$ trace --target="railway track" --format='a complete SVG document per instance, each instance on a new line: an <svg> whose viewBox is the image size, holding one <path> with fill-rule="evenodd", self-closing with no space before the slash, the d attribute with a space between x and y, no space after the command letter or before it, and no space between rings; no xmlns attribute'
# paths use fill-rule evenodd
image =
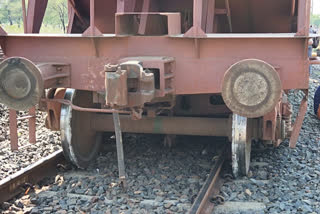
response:
<svg viewBox="0 0 320 214"><path fill-rule="evenodd" d="M222 177L220 173L223 165L225 161L226 154L226 150L224 148L216 160L214 165L212 169L193 204L189 212L189 214L209 214L213 213L215 205L218 204L225 202L223 197L219 195L220 189L223 183Z"/></svg>
<svg viewBox="0 0 320 214"><path fill-rule="evenodd" d="M54 213L59 210L72 210L78 213L86 213L90 212L96 208L101 207L100 211L108 211L117 210L121 213L159 213L159 207L165 207L162 213L187 213L191 214L224 213L234 213L251 210L261 211L264 207L255 203L241 202L226 202L224 205L224 197L220 195L220 190L224 182L230 182L228 175L230 165L226 159L228 156L226 148L221 150L221 143L218 151L212 153L216 148L209 144L195 144L203 150L210 153L206 156L199 154L192 158L206 159L206 161L200 161L199 164L208 163L206 172L201 175L203 181L199 181L198 191L194 194L189 190L188 198L180 197L180 200L176 199L174 195L176 187L181 185L181 189L187 188L184 185L190 186L195 185L195 181L197 172L190 172L192 176L175 174L171 182L161 181L163 184L154 185L159 175L151 170L143 169L144 176L138 170L135 174L141 174L134 178L129 171L128 182L128 190L124 191L119 182L117 176L117 166L108 171L109 165L104 168L99 166L106 163L94 162L95 167L84 170L72 169L61 172L56 168L58 164L65 165L64 158L61 150L41 160L5 179L0 182L0 203L5 202L19 195L13 204L18 204L21 202L26 202L23 212L40 213ZM151 200L152 196L148 195L147 187L139 180L144 180L144 178L149 179L150 189L162 189L166 186L169 186L169 194L161 194L160 190L156 194L155 200ZM32 191L28 190L45 178L48 178L43 186L38 186ZM113 158L112 151L99 157L105 160ZM149 150L157 146L153 144L146 150L141 152L143 155L147 151L152 154L154 152ZM174 156L185 151L181 150L177 150L176 152L165 151ZM185 159L181 161L183 163L192 160L187 157L191 154L184 154ZM161 176L170 178L171 173L166 173ZM148 161L140 159L140 153L135 161ZM172 165L164 166L158 165L165 170ZM15 205L8 210L11 211L18 209ZM240 180L238 186L248 181ZM134 207L131 212L127 211L129 207ZM108 186L101 192L101 186ZM130 162L134 160L129 155L128 159ZM173 163L180 165L175 159ZM187 184L185 180L192 180ZM197 160L193 164L198 165ZM137 204L143 208L137 208ZM94 192L87 191L88 188ZM264 213L262 212L251 212L254 213ZM174 172L179 171L174 168ZM138 183L134 187L133 183ZM176 186L170 186L174 183ZM157 198L163 198L159 201Z"/></svg>
<svg viewBox="0 0 320 214"><path fill-rule="evenodd" d="M16 196L22 192L27 192L29 187L30 189L33 185L45 178L56 174L57 172L56 168L58 163L63 163L64 159L62 152L62 150L58 150L58 151L36 162L28 167L21 170L15 173L0 181L0 204L11 199Z"/></svg>
<svg viewBox="0 0 320 214"><path fill-rule="evenodd" d="M61 149L53 154L10 176L0 182L0 203L10 200L21 193L21 197L28 195L29 188L30 188L38 182L47 177L52 177L57 175L57 165L63 163L64 160ZM218 154L216 153L213 158L212 167L205 181L193 203L189 208L188 213L192 214L201 213L212 213L216 204L222 202L222 198L218 196L220 188L223 183L221 177L221 171L226 155L226 150L221 150ZM45 188L37 192L39 197L52 197L52 198L64 196L66 198L93 202L88 208L87 210L77 210L84 212L89 211L94 206L97 201L108 193L104 193L92 195L79 191L70 191L66 188L65 194L61 195L56 188ZM105 174L97 174L90 172L75 170L71 170L57 176L54 181L60 183L59 179L65 180L76 179L79 183L81 179L107 179ZM116 193L122 196L127 194L131 195L121 190ZM147 200L139 202L145 204L146 208L148 207ZM104 202L111 203L111 200L105 199ZM170 206L165 204L166 198L163 199L164 206ZM117 184L113 182L110 184L116 186ZM174 200L171 200L174 206ZM182 212L186 213L187 209ZM138 189L135 193L139 193ZM130 175L129 177L129 184L130 182Z"/></svg>

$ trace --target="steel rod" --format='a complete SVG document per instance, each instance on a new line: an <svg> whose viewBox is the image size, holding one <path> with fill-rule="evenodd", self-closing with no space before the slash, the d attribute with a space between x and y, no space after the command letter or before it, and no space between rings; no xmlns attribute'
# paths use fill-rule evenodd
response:
<svg viewBox="0 0 320 214"><path fill-rule="evenodd" d="M36 116L29 115L25 115L27 116L18 117L17 120L23 120L35 117Z"/></svg>
<svg viewBox="0 0 320 214"><path fill-rule="evenodd" d="M10 134L11 150L13 151L18 150L18 141L17 124L17 115L16 110L10 109L9 112L9 122Z"/></svg>
<svg viewBox="0 0 320 214"><path fill-rule="evenodd" d="M124 154L123 147L122 134L121 130L119 113L113 113L113 119L116 138L117 157L118 161L119 177L120 181L122 184L125 189L126 187L126 178L125 171Z"/></svg>
<svg viewBox="0 0 320 214"><path fill-rule="evenodd" d="M296 0L291 0L291 16L294 16L295 14L296 4Z"/></svg>
<svg viewBox="0 0 320 214"><path fill-rule="evenodd" d="M22 6L23 18L24 32L25 33L27 33L27 18L26 9L26 5L25 0L22 0Z"/></svg>
<svg viewBox="0 0 320 214"><path fill-rule="evenodd" d="M225 4L227 11L227 17L230 31L231 34L233 31L232 25L231 14L229 0L225 0Z"/></svg>
<svg viewBox="0 0 320 214"><path fill-rule="evenodd" d="M91 31L92 35L95 35L95 0L90 0L90 23Z"/></svg>
<svg viewBox="0 0 320 214"><path fill-rule="evenodd" d="M303 121L308 108L308 90L304 90L305 95L304 96L300 104L300 106L299 111L294 124L289 143L290 148L295 148L298 140L300 131L302 126Z"/></svg>
<svg viewBox="0 0 320 214"><path fill-rule="evenodd" d="M68 100L62 99L44 99L44 98L40 100L44 102L57 102L62 104L69 105L71 106L73 110L86 112L101 113L113 113L115 112L125 114L129 114L132 112L128 111L121 110L109 109L102 109L86 108L82 107L72 104L73 103Z"/></svg>
<svg viewBox="0 0 320 214"><path fill-rule="evenodd" d="M29 109L29 115L33 117L30 117L28 123L29 121L29 141L31 144L35 144L36 142L36 109L37 108L33 107Z"/></svg>

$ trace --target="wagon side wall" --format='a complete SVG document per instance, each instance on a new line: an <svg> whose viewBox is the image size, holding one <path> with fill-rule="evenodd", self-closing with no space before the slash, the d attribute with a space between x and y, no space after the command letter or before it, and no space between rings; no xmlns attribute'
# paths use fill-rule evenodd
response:
<svg viewBox="0 0 320 214"><path fill-rule="evenodd" d="M262 60L270 64L276 69L280 76L282 83L283 89L307 89L309 73L308 70L307 39L303 38L278 38L274 37L268 38L213 38L199 39L197 45L195 45L195 39L164 37L103 37L95 39L95 47L91 38L82 38L81 36L65 37L31 36L26 37L14 36L5 37L5 44L6 56L21 56L29 59L34 62L55 62L71 64L71 88L95 91L105 91L104 78L104 65L111 63L115 64L124 57L149 56L165 56L174 57L175 61L175 85L176 94L194 94L221 93L221 84L224 74L231 65L243 59L253 58Z"/></svg>

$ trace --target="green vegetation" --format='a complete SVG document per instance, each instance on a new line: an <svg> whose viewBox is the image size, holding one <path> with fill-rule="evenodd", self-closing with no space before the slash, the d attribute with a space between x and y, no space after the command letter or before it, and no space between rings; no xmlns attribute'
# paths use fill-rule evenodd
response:
<svg viewBox="0 0 320 214"><path fill-rule="evenodd" d="M318 28L320 28L320 15L318 14L313 14L315 15L311 15L311 18L310 23L314 26Z"/></svg>
<svg viewBox="0 0 320 214"><path fill-rule="evenodd" d="M49 27L48 31L50 29L50 25L53 29L56 27L60 28L63 33L67 32L66 31L67 26L68 22L68 17L67 0L49 0L46 12L43 23L43 27L45 26L44 30L45 28L46 30L49 25Z"/></svg>
<svg viewBox="0 0 320 214"><path fill-rule="evenodd" d="M46 12L44 18L40 33L65 33L67 27L68 21L68 17L67 0L49 0ZM23 24L22 5L21 0L0 0L0 25L9 33L23 33ZM28 1L26 0L26 5Z"/></svg>

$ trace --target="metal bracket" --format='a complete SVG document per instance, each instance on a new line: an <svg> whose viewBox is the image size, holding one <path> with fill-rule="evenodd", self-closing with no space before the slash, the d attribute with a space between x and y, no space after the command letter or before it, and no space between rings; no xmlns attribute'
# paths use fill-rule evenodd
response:
<svg viewBox="0 0 320 214"><path fill-rule="evenodd" d="M29 143L34 144L36 143L36 109L37 108L33 107L29 109L29 115L17 118L17 114L16 110L10 109L9 112L9 122L10 134L10 138L11 150L14 151L18 150L19 146L18 145L18 140L17 121L19 120L23 120L28 119L29 125Z"/></svg>
<svg viewBox="0 0 320 214"><path fill-rule="evenodd" d="M293 126L293 128L289 144L290 148L295 148L298 140L299 135L302 125L305 115L307 111L307 107L308 103L307 101L308 95L308 90L306 89L302 91L305 93L305 94L301 102L299 110L297 117Z"/></svg>
<svg viewBox="0 0 320 214"><path fill-rule="evenodd" d="M106 75L105 79L106 95L106 105L113 107L142 107L146 103L151 101L155 96L155 81L154 74L149 72L142 66L140 61L133 60L122 63L118 66L114 66L110 65L105 66Z"/></svg>

